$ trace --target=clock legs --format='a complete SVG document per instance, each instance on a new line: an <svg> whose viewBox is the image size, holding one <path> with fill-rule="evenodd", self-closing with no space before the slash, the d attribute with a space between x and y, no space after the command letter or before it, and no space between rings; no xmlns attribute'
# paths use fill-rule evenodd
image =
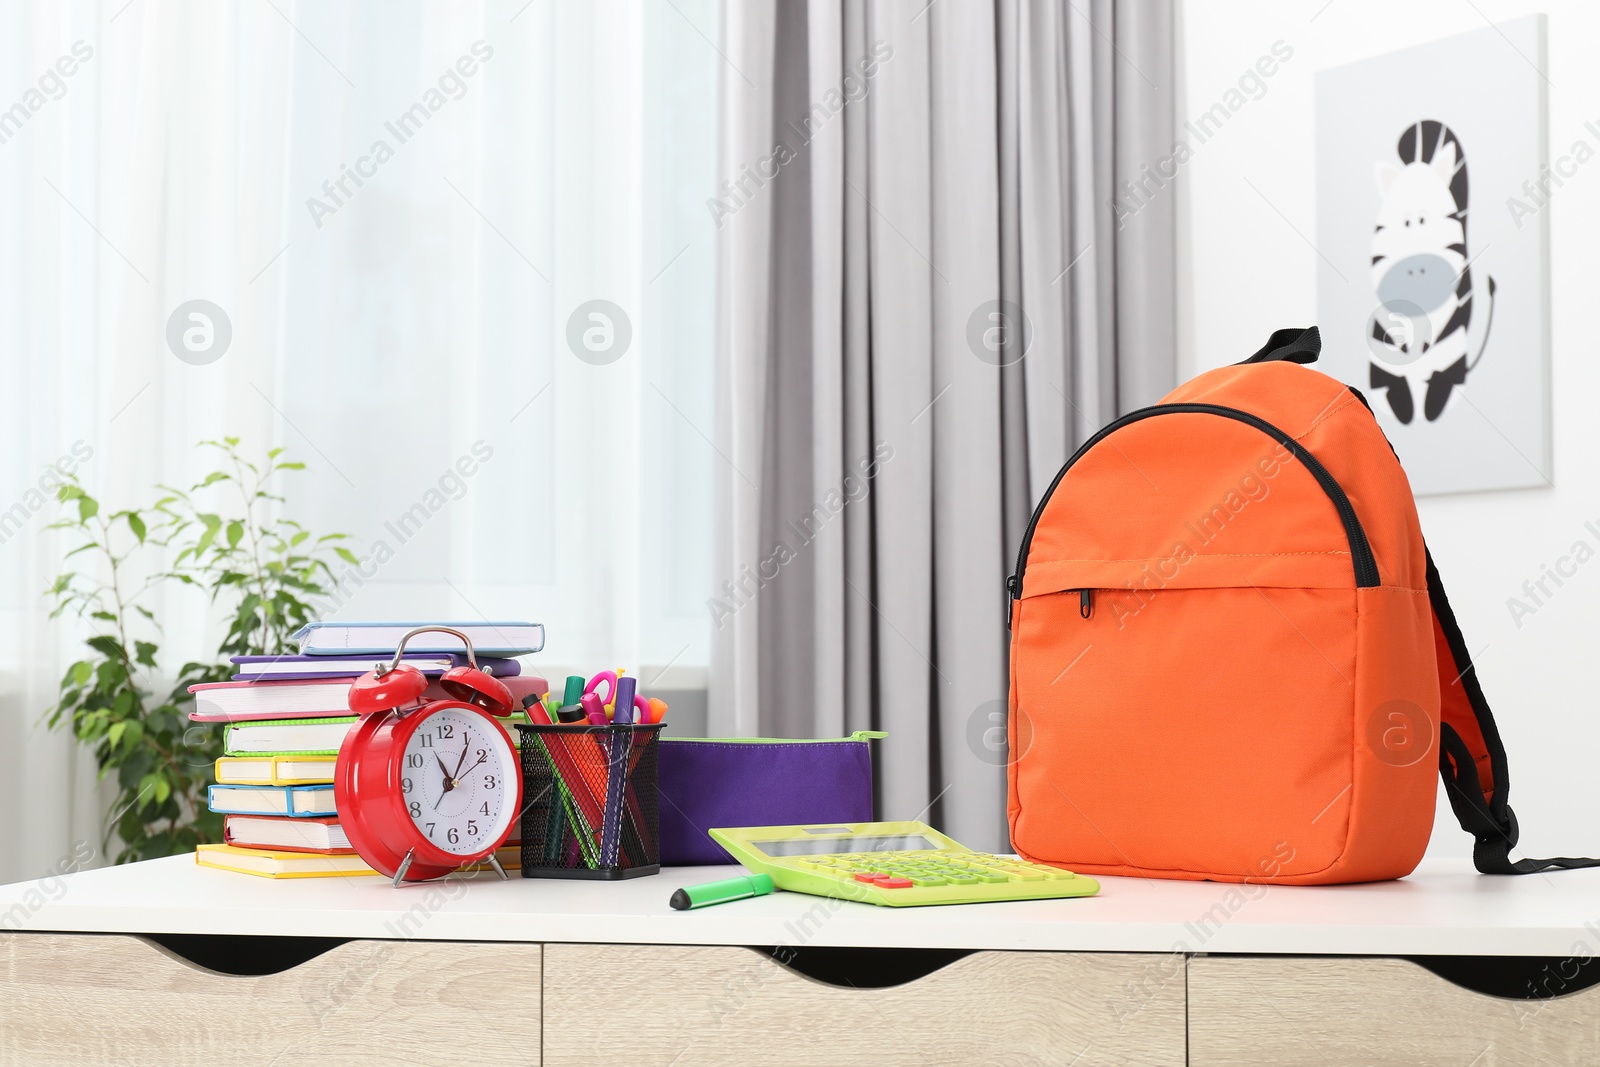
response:
<svg viewBox="0 0 1600 1067"><path fill-rule="evenodd" d="M509 880L509 876L500 863L496 855L492 851L488 858L490 863L498 874L502 880Z"/></svg>
<svg viewBox="0 0 1600 1067"><path fill-rule="evenodd" d="M414 850L408 850L404 858L396 871L393 881L393 888L399 888L412 863L414 856Z"/></svg>

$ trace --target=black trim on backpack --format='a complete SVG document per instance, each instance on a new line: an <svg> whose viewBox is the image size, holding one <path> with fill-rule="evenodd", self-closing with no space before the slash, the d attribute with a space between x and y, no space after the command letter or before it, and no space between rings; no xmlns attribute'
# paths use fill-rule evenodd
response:
<svg viewBox="0 0 1600 1067"><path fill-rule="evenodd" d="M1107 424L1080 447L1060 470L1034 509L1019 549L1015 571L1004 581L1008 596L1006 620L1010 626L1010 606L1022 596L1023 580L1035 530L1046 508L1064 477L1083 456L1112 433L1128 425L1152 417L1175 414L1206 414L1226 418L1252 426L1279 443L1312 475L1332 503L1345 532L1351 555L1356 588L1380 586L1381 579L1369 541L1349 498L1337 481L1309 451L1287 432L1249 412L1219 405L1196 403L1164 403L1132 411Z"/></svg>
<svg viewBox="0 0 1600 1067"><path fill-rule="evenodd" d="M1475 668L1430 551L1427 555L1428 592L1435 616L1459 675L1453 680L1440 677L1441 693L1453 685L1461 684L1473 711L1489 758L1493 784L1492 798L1486 802L1472 751L1456 730L1441 721L1439 767L1449 801L1461 827L1474 836L1474 864L1480 873L1522 875L1554 869L1570 869L1600 866L1600 857L1557 857L1511 861L1509 854L1519 839L1518 819L1508 803L1509 785L1506 751L1476 674Z"/></svg>
<svg viewBox="0 0 1600 1067"><path fill-rule="evenodd" d="M1286 361L1304 365L1317 361L1322 345L1319 329L1315 326L1307 328L1289 328L1276 331L1271 335L1265 345L1247 359L1241 361L1240 365L1279 361Z"/></svg>

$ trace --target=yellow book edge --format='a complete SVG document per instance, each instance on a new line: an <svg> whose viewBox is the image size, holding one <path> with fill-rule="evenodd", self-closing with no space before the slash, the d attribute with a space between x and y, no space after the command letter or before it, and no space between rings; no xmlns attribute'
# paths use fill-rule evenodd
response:
<svg viewBox="0 0 1600 1067"><path fill-rule="evenodd" d="M248 848L229 844L203 844L196 847L195 860L197 865L231 872L276 879L366 876L380 874L357 855L330 855L322 853ZM278 871L250 865L240 866L241 861L248 863L251 858L273 863L296 862L312 865L333 865L335 869ZM507 871L520 869L520 845L505 845L496 850L496 857ZM485 861L462 868L463 872L476 874L493 870ZM229 857L235 858L233 863L221 862Z"/></svg>
<svg viewBox="0 0 1600 1067"><path fill-rule="evenodd" d="M293 756L285 757L255 756L223 756L216 760L214 771L217 784L261 786L280 786L326 784L332 784L336 759L332 757ZM326 773L312 776L287 776L277 773L280 762L316 763L326 765ZM233 767L245 763L256 763L267 762L271 770L268 775L242 775L233 773Z"/></svg>

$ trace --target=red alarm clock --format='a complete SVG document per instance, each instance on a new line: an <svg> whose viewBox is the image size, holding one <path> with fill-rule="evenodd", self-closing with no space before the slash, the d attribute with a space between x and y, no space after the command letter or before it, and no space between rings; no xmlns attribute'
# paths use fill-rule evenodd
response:
<svg viewBox="0 0 1600 1067"><path fill-rule="evenodd" d="M513 712L513 699L506 685L478 668L471 642L464 633L444 627L420 627L404 635L392 661L360 677L351 687L348 706L361 719L343 739L333 775L338 818L354 850L372 867L393 879L394 885L439 877L486 858L504 879L506 875L494 855L515 824L520 805L521 777L517 751L499 719ZM458 666L444 673L439 685L455 699L423 700L428 683L421 671L401 662L406 642L421 632L451 633L465 644L470 666Z"/></svg>

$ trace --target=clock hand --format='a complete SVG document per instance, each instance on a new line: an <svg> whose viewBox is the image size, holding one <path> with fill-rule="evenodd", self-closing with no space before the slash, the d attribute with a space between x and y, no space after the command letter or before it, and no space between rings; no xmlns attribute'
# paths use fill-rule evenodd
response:
<svg viewBox="0 0 1600 1067"><path fill-rule="evenodd" d="M470 738L465 738L463 744L463 750L453 777L459 778L468 752L470 749Z"/></svg>
<svg viewBox="0 0 1600 1067"><path fill-rule="evenodd" d="M436 761L444 775L444 787L443 792L447 793L453 789L457 779L446 769L441 757L436 754Z"/></svg>

